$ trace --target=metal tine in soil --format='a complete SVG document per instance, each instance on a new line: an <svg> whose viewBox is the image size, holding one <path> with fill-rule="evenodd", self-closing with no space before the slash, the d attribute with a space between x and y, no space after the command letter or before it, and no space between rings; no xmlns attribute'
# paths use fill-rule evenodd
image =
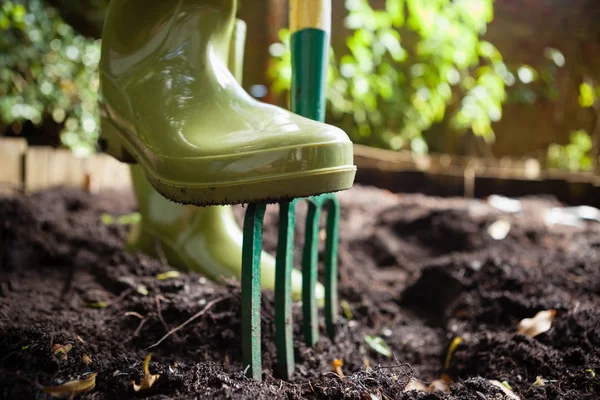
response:
<svg viewBox="0 0 600 400"><path fill-rule="evenodd" d="M292 279L295 217L295 205L300 201L307 201L308 207L305 223L305 233L302 256L302 299L304 340L310 346L316 345L319 336L318 315L318 306L316 296L316 288L318 269L319 220L322 209L326 206L327 212L324 269L324 310L327 335L334 339L338 307L337 282L337 256L339 232L340 206L336 196L331 193L321 195L280 203L278 241L276 257L275 310L275 336L278 362L277 371L281 378L288 380L292 377L295 367L293 346L292 303ZM243 359L247 376L260 381L262 373L260 311L261 298L260 289L260 257L262 249L262 230L266 203L254 203L248 205L245 216L242 264L242 329Z"/></svg>

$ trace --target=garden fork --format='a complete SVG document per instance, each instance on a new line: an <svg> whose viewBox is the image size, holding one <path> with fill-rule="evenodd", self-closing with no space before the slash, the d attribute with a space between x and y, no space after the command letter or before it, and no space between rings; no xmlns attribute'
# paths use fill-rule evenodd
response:
<svg viewBox="0 0 600 400"><path fill-rule="evenodd" d="M318 342L318 307L315 295L318 259L319 221L321 210L327 208L325 255L325 298L324 305L326 328L329 337L334 338L338 308L337 287L337 255L340 208L336 195L331 192L303 199L298 198L280 203L278 244L276 256L275 319L278 372L283 379L289 380L294 371L295 365L293 350L291 280L293 264L295 205L301 201L306 201L308 205L302 261L302 299L304 340L311 347ZM290 0L290 17L292 69L291 111L323 123L325 114L325 88L327 76L329 41L331 21L331 0ZM250 203L245 214L242 265L242 333L243 359L247 375L257 380L261 380L260 273L260 257L262 245L262 227L266 203Z"/></svg>

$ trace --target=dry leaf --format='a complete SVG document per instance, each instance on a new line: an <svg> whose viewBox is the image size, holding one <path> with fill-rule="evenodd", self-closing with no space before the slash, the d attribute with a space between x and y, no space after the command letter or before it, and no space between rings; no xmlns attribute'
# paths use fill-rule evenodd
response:
<svg viewBox="0 0 600 400"><path fill-rule="evenodd" d="M82 380L76 380L70 381L58 386L54 387L42 387L42 391L47 394L54 397L61 398L71 398L77 395L91 390L95 387L95 383L96 373L91 373L86 379Z"/></svg>
<svg viewBox="0 0 600 400"><path fill-rule="evenodd" d="M423 382L416 379L413 377L405 387L403 391L406 392L406 391L415 390L421 392L433 393L440 391L446 393L451 393L449 385L450 381L445 376L440 379L432 381L428 386Z"/></svg>
<svg viewBox="0 0 600 400"><path fill-rule="evenodd" d="M407 385L405 386L404 391L407 392L405 391L415 390L423 392L427 391L427 385L426 385L422 382L414 378L411 378L411 379Z"/></svg>
<svg viewBox="0 0 600 400"><path fill-rule="evenodd" d="M488 380L488 382L502 390L505 395L509 398L513 400L522 400L516 394L509 389L502 383L496 380Z"/></svg>
<svg viewBox="0 0 600 400"><path fill-rule="evenodd" d="M505 238L508 234L510 232L511 226L509 222L505 220L497 220L488 227L487 231L490 236L495 240L501 240Z"/></svg>
<svg viewBox="0 0 600 400"><path fill-rule="evenodd" d="M447 382L443 379L439 379L432 381L430 384L427 388L427 392L431 393L441 391L439 392L450 393L450 388L448 382Z"/></svg>
<svg viewBox="0 0 600 400"><path fill-rule="evenodd" d="M83 354L82 358L82 362L86 365L88 365L92 363L92 361L91 357L85 354Z"/></svg>
<svg viewBox="0 0 600 400"><path fill-rule="evenodd" d="M341 367L343 366L343 361L340 359L335 359L332 363L332 369L339 377L343 378L344 376L344 374Z"/></svg>
<svg viewBox="0 0 600 400"><path fill-rule="evenodd" d="M553 310L542 311L538 312L533 318L526 318L519 322L518 327L518 331L522 334L532 337L532 338L538 335L547 331L551 328L552 322L556 314L556 310L552 309Z"/></svg>
<svg viewBox="0 0 600 400"><path fill-rule="evenodd" d="M536 380L533 384L533 386L544 386L545 384L545 380L541 377L543 376L538 376L537 375Z"/></svg>
<svg viewBox="0 0 600 400"><path fill-rule="evenodd" d="M154 375L150 374L149 369L149 363L151 358L151 354L148 354L145 359L143 366L144 375L139 385L135 383L135 381L131 382L133 386L134 391L137 392L141 390L145 390L151 388L153 384L157 381L160 376L159 374Z"/></svg>
<svg viewBox="0 0 600 400"><path fill-rule="evenodd" d="M62 361L66 361L68 357L68 353L72 348L72 344L63 345L59 344L54 344L53 347L53 353L58 359Z"/></svg>

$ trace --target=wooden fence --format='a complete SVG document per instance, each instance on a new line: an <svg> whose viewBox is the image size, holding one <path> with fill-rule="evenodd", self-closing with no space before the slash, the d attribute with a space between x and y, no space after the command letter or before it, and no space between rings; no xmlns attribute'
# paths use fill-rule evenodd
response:
<svg viewBox="0 0 600 400"><path fill-rule="evenodd" d="M25 139L17 138L0 138L0 193L7 193L18 191L31 192L55 186L63 186L79 188L92 192L112 189L116 190L131 187L131 182L128 166L104 154L99 154L86 158L77 158L67 149L59 149L43 146L28 146Z"/></svg>

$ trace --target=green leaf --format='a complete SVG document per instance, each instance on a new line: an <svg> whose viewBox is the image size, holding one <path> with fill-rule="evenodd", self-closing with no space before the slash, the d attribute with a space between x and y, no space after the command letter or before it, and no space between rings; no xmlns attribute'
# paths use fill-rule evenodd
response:
<svg viewBox="0 0 600 400"><path fill-rule="evenodd" d="M159 281L163 281L169 279L177 278L181 276L181 273L178 271L173 270L158 274L157 273L156 277Z"/></svg>
<svg viewBox="0 0 600 400"><path fill-rule="evenodd" d="M393 26L397 28L401 28L404 24L405 19L404 10L404 0L386 0L386 9L392 19Z"/></svg>
<svg viewBox="0 0 600 400"><path fill-rule="evenodd" d="M124 225L131 225L138 224L141 220L142 218L140 213L139 212L135 212L133 213L121 216L118 219L118 223Z"/></svg>
<svg viewBox="0 0 600 400"><path fill-rule="evenodd" d="M114 223L114 217L109 214L108 214L105 213L101 215L101 219L102 223L106 225L110 225Z"/></svg>
<svg viewBox="0 0 600 400"><path fill-rule="evenodd" d="M380 336L376 336L366 335L365 338L365 342L375 351L389 358L392 356L392 352L384 340Z"/></svg>
<svg viewBox="0 0 600 400"><path fill-rule="evenodd" d="M91 303L90 302L89 307L94 308L104 308L108 306L109 304L109 303L104 301L100 301L100 302Z"/></svg>
<svg viewBox="0 0 600 400"><path fill-rule="evenodd" d="M584 82L580 84L580 88L578 101L580 106L586 108L593 106L595 99L594 91L593 87L589 84Z"/></svg>
<svg viewBox="0 0 600 400"><path fill-rule="evenodd" d="M349 304L346 300L342 300L340 303L340 305L345 316L347 320L352 320L353 318L353 314Z"/></svg>

